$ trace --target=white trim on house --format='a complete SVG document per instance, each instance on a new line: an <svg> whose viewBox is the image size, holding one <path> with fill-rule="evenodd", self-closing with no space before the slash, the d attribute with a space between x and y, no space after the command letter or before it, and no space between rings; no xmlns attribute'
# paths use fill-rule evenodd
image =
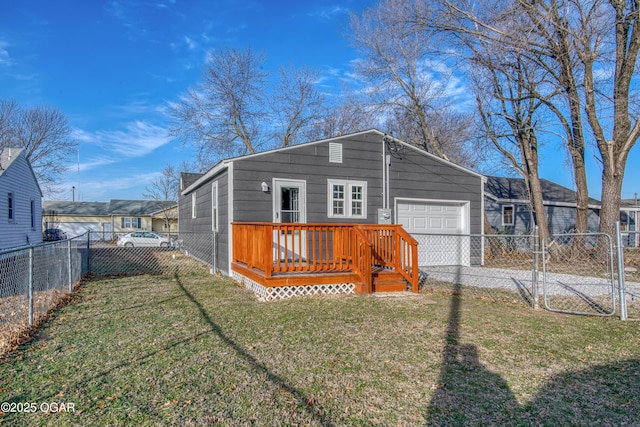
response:
<svg viewBox="0 0 640 427"><path fill-rule="evenodd" d="M530 201L525 199L502 199L497 197L489 192L484 192L485 196L489 198L498 203L511 204L519 204L526 205L530 204ZM543 200L543 204L546 206L569 207L576 207L578 203L570 202L558 202ZM601 204L588 204L588 209L601 209Z"/></svg>
<svg viewBox="0 0 640 427"><path fill-rule="evenodd" d="M461 207L461 211L462 219L461 223L462 227L460 234L470 234L470 201L466 200L455 200L433 199L412 198L400 197L394 197L394 215L395 221L397 224L398 212L398 204L403 203L412 202L430 204L453 205Z"/></svg>
<svg viewBox="0 0 640 427"><path fill-rule="evenodd" d="M227 256L228 262L228 274L231 275L232 274L233 246L233 231L232 224L234 220L234 200L233 196L234 192L233 163L229 163L227 170L227 178L228 180L227 185L228 197L227 195L228 205L228 210L227 214L228 220L228 232L227 230L228 238L228 252Z"/></svg>
<svg viewBox="0 0 640 427"><path fill-rule="evenodd" d="M506 205L502 204L504 205L501 205L501 220L502 226L513 226L515 223L515 206L514 204L510 204ZM511 222L507 223L506 221L505 223L505 208L510 208L511 210Z"/></svg>
<svg viewBox="0 0 640 427"><path fill-rule="evenodd" d="M475 176L482 178L487 178L483 175L478 173L464 167L456 164L450 161L439 157L424 150L423 149L407 143L403 141L389 135L386 135L387 137L392 138L395 142L399 143L404 146L416 151L434 160L445 164L459 170Z"/></svg>
<svg viewBox="0 0 640 427"><path fill-rule="evenodd" d="M306 147L331 142L354 138L371 133L376 134L382 138L387 137L391 138L395 141L432 159L474 176L479 177L485 176L427 152L420 148L416 147L384 133L376 129L367 130L345 135L338 136L317 141L312 141L297 145L274 149L248 155L226 159L221 161L194 182L188 187L182 191L181 195L186 195L193 190L214 177L230 165L236 160L253 159L260 156L277 152L282 152L296 149L303 146Z"/></svg>
<svg viewBox="0 0 640 427"><path fill-rule="evenodd" d="M231 163L229 160L224 160L216 165L195 181L181 192L181 195L185 196L202 185L204 183L212 179L216 176L221 172L228 168Z"/></svg>
<svg viewBox="0 0 640 427"><path fill-rule="evenodd" d="M307 223L307 209L306 202L307 198L306 189L306 180L291 179L283 178L272 178L272 220L277 223L282 222L281 217L278 217L277 212L279 212L278 202L281 201L278 191L279 188L288 184L291 184L291 186L300 188L299 210L300 214L299 223Z"/></svg>
<svg viewBox="0 0 640 427"><path fill-rule="evenodd" d="M367 219L367 181L350 180L342 179L332 179L330 177L327 181L327 217L332 218L359 219ZM334 214L334 203L333 186L336 185L344 185L343 204L343 214ZM361 214L357 215L353 215L352 202L354 201L352 191L353 187L362 187L362 197L359 201L362 203Z"/></svg>
<svg viewBox="0 0 640 427"><path fill-rule="evenodd" d="M212 231L216 232L219 231L219 212L218 189L218 181L212 182L211 191L212 217Z"/></svg>

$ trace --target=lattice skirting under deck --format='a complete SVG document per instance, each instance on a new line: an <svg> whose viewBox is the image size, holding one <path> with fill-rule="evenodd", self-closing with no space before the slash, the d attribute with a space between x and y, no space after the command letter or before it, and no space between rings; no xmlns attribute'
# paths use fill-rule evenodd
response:
<svg viewBox="0 0 640 427"><path fill-rule="evenodd" d="M313 284L301 286L288 286L266 287L234 271L233 270L232 277L234 280L253 292L260 301L272 301L286 299L301 296L325 295L348 294L355 294L355 283L323 284Z"/></svg>

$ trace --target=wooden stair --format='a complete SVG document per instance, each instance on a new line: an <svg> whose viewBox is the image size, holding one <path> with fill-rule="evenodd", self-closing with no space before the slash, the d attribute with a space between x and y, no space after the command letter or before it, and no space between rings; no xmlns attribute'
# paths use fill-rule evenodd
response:
<svg viewBox="0 0 640 427"><path fill-rule="evenodd" d="M393 270L383 269L375 269L372 271L373 279L373 292L401 292L407 290L407 283L399 272Z"/></svg>

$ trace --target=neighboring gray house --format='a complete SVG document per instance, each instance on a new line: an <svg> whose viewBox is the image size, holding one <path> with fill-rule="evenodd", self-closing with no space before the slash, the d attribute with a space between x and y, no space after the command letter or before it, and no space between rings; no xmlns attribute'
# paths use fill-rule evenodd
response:
<svg viewBox="0 0 640 427"><path fill-rule="evenodd" d="M620 218L620 226L624 244L627 246L631 246L636 247L640 246L640 231L638 228L637 222L640 217L640 202L637 197L633 199L621 199Z"/></svg>
<svg viewBox="0 0 640 427"><path fill-rule="evenodd" d="M532 228L535 223L529 201L528 191L523 178L509 178L488 176L486 181L484 194L485 200L485 212L494 233L525 234L531 233ZM545 209L551 235L571 232L575 227L577 192L547 180L541 178L541 184ZM588 227L589 231L598 231L600 202L590 197ZM486 230L488 234L492 230Z"/></svg>
<svg viewBox="0 0 640 427"><path fill-rule="evenodd" d="M0 222L0 250L37 244L42 242L42 212L41 207L42 193L33 170L22 149L16 148L4 148L0 154L0 191L2 200L0 214L2 218Z"/></svg>
<svg viewBox="0 0 640 427"><path fill-rule="evenodd" d="M482 233L483 176L437 157L376 130L361 132L222 161L205 173L181 175L179 205L179 226L181 232L218 232L217 251L217 269L229 276L231 269L230 263L232 222L362 223L398 223L415 236L426 233L454 234ZM467 245L466 249L440 247L438 253L441 259L430 263L469 264L469 239L454 239ZM458 260L461 252L466 254L466 260ZM419 259L420 264L430 260Z"/></svg>

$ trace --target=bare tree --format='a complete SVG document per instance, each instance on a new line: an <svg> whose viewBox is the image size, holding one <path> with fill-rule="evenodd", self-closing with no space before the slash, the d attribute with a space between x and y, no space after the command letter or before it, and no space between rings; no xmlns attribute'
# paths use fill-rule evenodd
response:
<svg viewBox="0 0 640 427"><path fill-rule="evenodd" d="M387 117L387 126L402 131L398 136L435 154L446 159L464 152L458 146L466 142L450 135L447 128L436 129L435 122L449 122L445 115L453 111L450 107L452 100L447 87L454 72L437 59L434 39L430 32L410 24L417 12L415 2L400 0L382 0L374 7L366 10L359 16L353 15L351 20L352 42L364 56L356 65L357 72L369 83L368 93L378 110L378 116ZM464 126L463 122L455 124L454 133L459 135L458 128ZM457 162L468 163L464 159L456 158Z"/></svg>
<svg viewBox="0 0 640 427"><path fill-rule="evenodd" d="M331 105L325 105L321 114L321 119L311 124L304 130L304 134L307 140L320 140L353 133L371 128L373 121L373 112L362 98L347 88L342 91L338 101Z"/></svg>
<svg viewBox="0 0 640 427"><path fill-rule="evenodd" d="M539 73L537 67L531 67L518 55L503 49L495 49L496 45L483 45L484 49L475 48L474 65L472 79L475 84L478 115L483 129L483 139L489 142L490 147L496 150L506 162L509 169L516 169L524 179L529 196L529 201L541 239L546 239L550 237L539 174L539 143L536 131L538 127L537 122L544 104L533 95L537 88L545 83L545 73Z"/></svg>
<svg viewBox="0 0 640 427"><path fill-rule="evenodd" d="M167 164L158 177L150 182L145 188L145 192L143 193L143 197L150 200L157 201L161 209L160 213L170 238L171 226L177 219L177 206L179 186L179 174L174 166Z"/></svg>
<svg viewBox="0 0 640 427"><path fill-rule="evenodd" d="M264 107L264 93L267 74L263 71L264 55L255 53L250 47L244 50L226 49L210 52L201 81L195 88L188 90L179 102L172 104L170 110L173 120L169 135L196 147L200 163L209 165L224 157L255 153L265 139L261 137L261 126L266 114Z"/></svg>
<svg viewBox="0 0 640 427"><path fill-rule="evenodd" d="M588 210L588 195L586 181L584 115L588 122L603 164L602 181L602 207L600 213L600 230L611 234L619 213L622 183L628 155L640 135L640 125L632 104L631 89L637 78L636 65L640 48L639 13L638 2L615 0L517 0L503 1L487 0L478 2L435 0L440 8L437 16L424 14L422 19L458 37L464 34L489 42L498 41L520 49L521 54L549 73L549 86L558 91L558 96L547 105L558 117L567 134L566 145L572 159L578 195L576 228L580 231L586 229Z"/></svg>
<svg viewBox="0 0 640 427"><path fill-rule="evenodd" d="M307 67L297 68L287 68L281 67L279 83L272 98L271 110L276 122L275 140L281 142L281 146L285 147L294 144L299 143L304 134L305 128L320 120L325 99L315 86L320 77L317 71Z"/></svg>
<svg viewBox="0 0 640 427"><path fill-rule="evenodd" d="M71 132L67 118L60 110L49 106L35 106L29 109L23 109L13 100L1 100L0 105L0 149L7 147L15 147L24 148L26 156L33 168L39 183L44 191L54 191L57 183L66 169L77 149L78 143L71 138Z"/></svg>

